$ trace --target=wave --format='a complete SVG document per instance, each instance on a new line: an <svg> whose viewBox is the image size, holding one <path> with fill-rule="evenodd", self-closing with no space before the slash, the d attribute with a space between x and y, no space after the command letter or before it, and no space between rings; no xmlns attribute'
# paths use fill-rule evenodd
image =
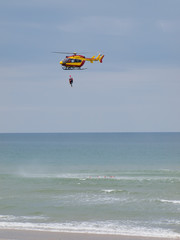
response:
<svg viewBox="0 0 180 240"><path fill-rule="evenodd" d="M26 230L46 231L57 232L79 233L83 233L106 234L120 235L129 236L152 237L164 238L168 238L172 239L179 238L180 234L173 231L169 229L157 228L153 227L135 226L134 223L129 222L123 223L122 223L115 221L104 221L90 222L86 222L52 223L43 223L21 222L2 222L4 221L0 222L0 229Z"/></svg>
<svg viewBox="0 0 180 240"><path fill-rule="evenodd" d="M89 195L88 193L82 193L80 194L75 194L64 196L58 196L54 198L57 201L53 204L58 204L59 206L59 201L61 201L61 204L74 206L73 204L75 203L75 206L83 205L88 206L93 205L97 205L108 204L110 205L117 202L124 201L128 201L125 199L120 199L119 197L107 195L103 195L93 194Z"/></svg>
<svg viewBox="0 0 180 240"><path fill-rule="evenodd" d="M35 220L46 220L49 218L42 216L22 216L6 215L0 215L0 221L5 221L9 222L14 221L20 221Z"/></svg>
<svg viewBox="0 0 180 240"><path fill-rule="evenodd" d="M176 204L180 204L180 200L172 200L160 199L159 201L163 203L169 203Z"/></svg>
<svg viewBox="0 0 180 240"><path fill-rule="evenodd" d="M116 189L104 189L102 190L101 191L101 192L108 193L124 193L128 191L119 189L118 190Z"/></svg>
<svg viewBox="0 0 180 240"><path fill-rule="evenodd" d="M177 174L177 172L171 172L171 174L166 174L165 170L162 175L161 171L159 172L149 172L151 173L135 172L137 173L132 172L124 173L116 175L110 174L106 174L106 175L102 173L98 174L99 175L92 173L59 173L61 174L53 173L52 174L46 173L28 173L22 172L15 174L16 177L34 179L64 179L84 181L89 180L102 180L123 181L134 181L141 182L146 181L144 182L155 181L169 182L173 183L176 182L180 182L180 174Z"/></svg>

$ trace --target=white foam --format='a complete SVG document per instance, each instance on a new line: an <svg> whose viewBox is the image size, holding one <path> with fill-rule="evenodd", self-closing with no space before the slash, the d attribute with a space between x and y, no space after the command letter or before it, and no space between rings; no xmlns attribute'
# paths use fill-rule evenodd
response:
<svg viewBox="0 0 180 240"><path fill-rule="evenodd" d="M125 190L117 189L103 189L102 192L107 193L116 193L125 192Z"/></svg>
<svg viewBox="0 0 180 240"><path fill-rule="evenodd" d="M101 179L107 180L126 181L136 181L140 182L147 181L151 181L180 182L180 177L178 176L167 176L157 175L149 174L145 175L141 172L137 172L136 175L131 175L134 173L132 172L127 173L122 173L122 175L106 175L102 173L101 172L98 176L94 173L59 173L61 174L53 173L52 174L46 173L31 173L22 171L17 173L17 175L24 178L33 178L56 179L77 179L83 181L90 179L88 180L103 180Z"/></svg>
<svg viewBox="0 0 180 240"><path fill-rule="evenodd" d="M126 224L122 224L119 222L113 221L107 221L103 222L99 221L100 222L81 222L59 223L47 223L49 224L43 223L33 223L25 222L27 223L15 222L0 222L0 229L30 230L45 231L60 232L83 233L106 234L107 234L130 236L152 237L167 238L173 239L176 238L180 238L180 234L176 233L171 230L167 229L155 228L151 228L140 226L134 226L134 224L127 222Z"/></svg>
<svg viewBox="0 0 180 240"><path fill-rule="evenodd" d="M0 221L5 221L9 222L14 221L19 221L34 220L46 220L49 218L42 216L21 216L5 215L0 215Z"/></svg>
<svg viewBox="0 0 180 240"><path fill-rule="evenodd" d="M180 200L170 200L160 199L161 202L166 203L180 204Z"/></svg>
<svg viewBox="0 0 180 240"><path fill-rule="evenodd" d="M114 189L104 189L106 190L102 190L102 192L109 193L116 192L116 190Z"/></svg>

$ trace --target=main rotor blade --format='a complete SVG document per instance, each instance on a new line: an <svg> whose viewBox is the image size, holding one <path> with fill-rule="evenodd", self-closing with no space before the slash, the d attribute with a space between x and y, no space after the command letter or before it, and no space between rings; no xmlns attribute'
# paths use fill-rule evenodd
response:
<svg viewBox="0 0 180 240"><path fill-rule="evenodd" d="M85 54L89 52L52 52L52 53L65 54L75 54L73 55L81 54Z"/></svg>
<svg viewBox="0 0 180 240"><path fill-rule="evenodd" d="M53 53L66 54L74 54L71 52L51 52Z"/></svg>

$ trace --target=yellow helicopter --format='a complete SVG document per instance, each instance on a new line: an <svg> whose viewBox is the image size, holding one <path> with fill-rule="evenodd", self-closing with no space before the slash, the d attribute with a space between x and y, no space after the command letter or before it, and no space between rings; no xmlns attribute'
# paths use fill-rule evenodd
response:
<svg viewBox="0 0 180 240"><path fill-rule="evenodd" d="M86 58L85 56L78 54L75 52L71 53L67 52L54 52L52 53L69 54L74 54L69 56L68 57L67 55L65 59L60 61L59 63L62 65L62 69L65 70L84 70L87 68L82 68L82 67L85 63L85 61L90 61L92 64L95 61L99 61L101 64L104 57L104 55L99 53L97 57L94 56L90 58Z"/></svg>

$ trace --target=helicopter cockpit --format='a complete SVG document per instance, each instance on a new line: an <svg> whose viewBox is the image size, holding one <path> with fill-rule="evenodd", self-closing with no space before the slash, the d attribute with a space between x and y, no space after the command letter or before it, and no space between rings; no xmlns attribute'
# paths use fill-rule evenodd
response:
<svg viewBox="0 0 180 240"><path fill-rule="evenodd" d="M65 58L62 62L62 64L71 63L79 63L83 61L79 59L75 59Z"/></svg>
<svg viewBox="0 0 180 240"><path fill-rule="evenodd" d="M62 63L65 64L68 62L69 62L70 59L66 58L63 60L62 59Z"/></svg>

